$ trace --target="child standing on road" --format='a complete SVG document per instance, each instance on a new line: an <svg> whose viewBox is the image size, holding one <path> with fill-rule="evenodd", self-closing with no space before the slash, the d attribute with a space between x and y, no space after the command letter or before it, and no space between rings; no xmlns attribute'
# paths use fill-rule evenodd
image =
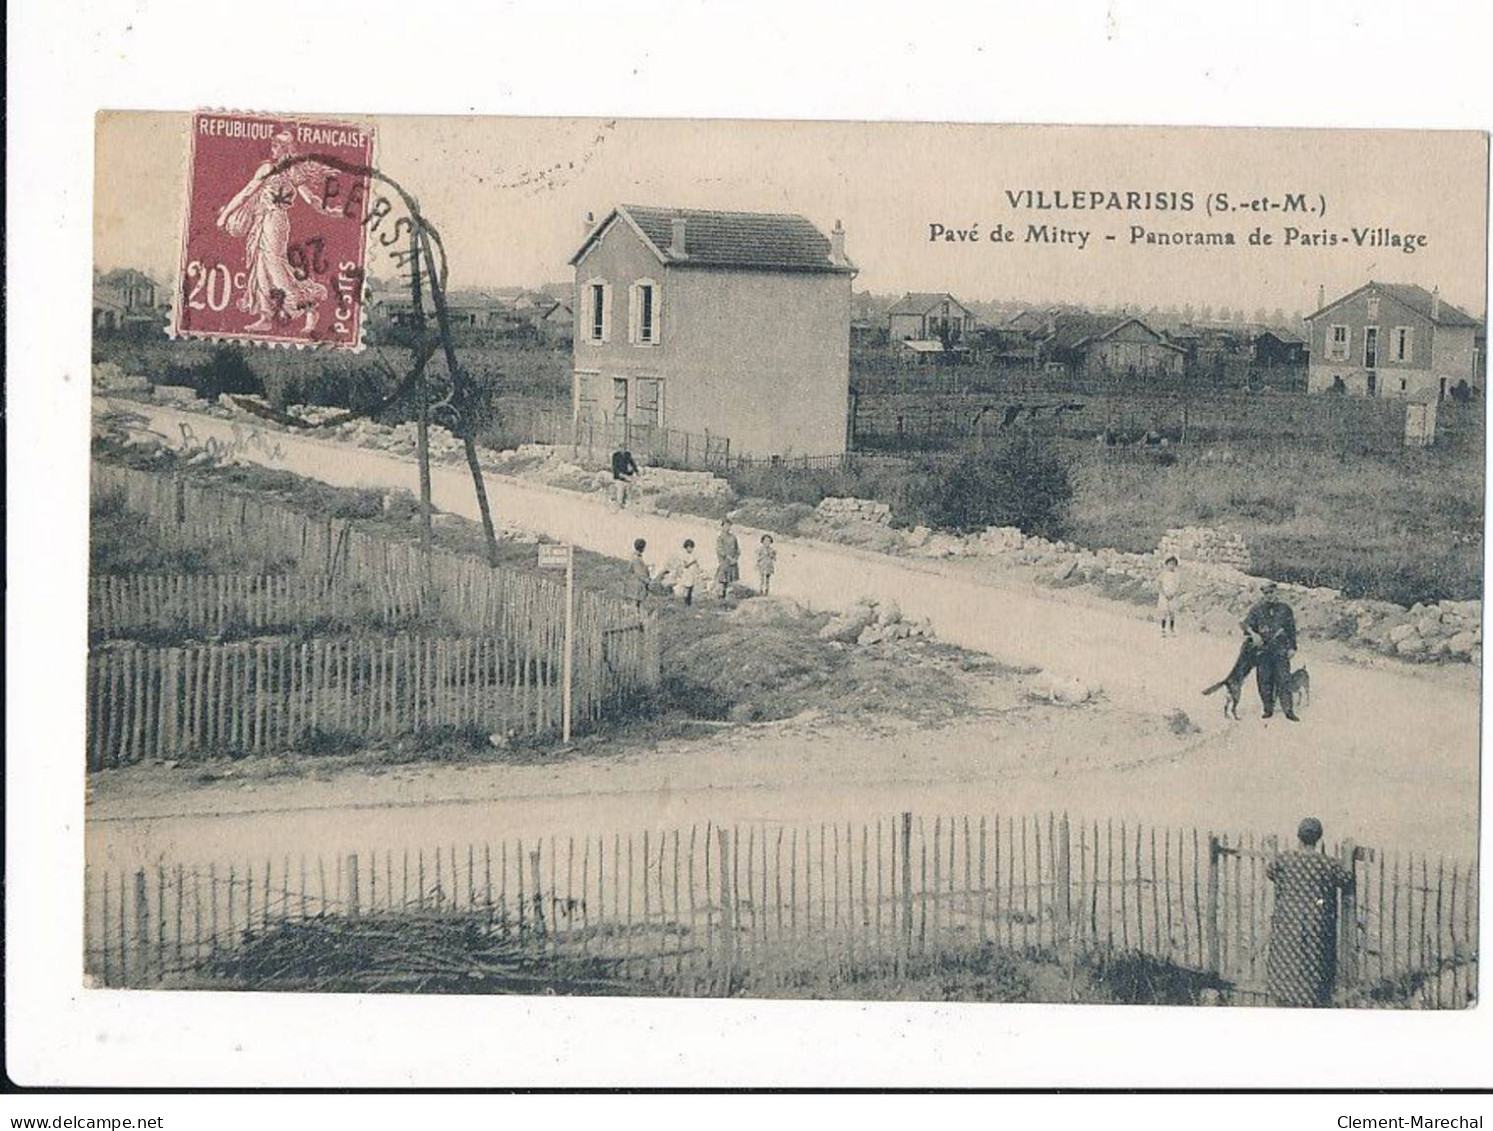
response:
<svg viewBox="0 0 1493 1131"><path fill-rule="evenodd" d="M1181 577L1178 558L1174 556L1168 556L1159 575L1157 607L1162 637L1175 636L1175 604L1181 590Z"/></svg>
<svg viewBox="0 0 1493 1131"><path fill-rule="evenodd" d="M639 538L634 541L632 558L629 564L629 573L627 583L628 597L633 601L640 612L648 595L651 576L649 568L643 556L647 544L645 539Z"/></svg>
<svg viewBox="0 0 1493 1131"><path fill-rule="evenodd" d="M739 570L740 548L729 518L722 518L716 546L717 564L714 580L718 598L723 600L727 597L730 587L739 580Z"/></svg>
<svg viewBox="0 0 1493 1131"><path fill-rule="evenodd" d="M687 606L692 605L692 596L700 576L700 566L695 551L695 541L686 539L683 544L681 552L671 559L660 576L660 580L665 580L672 585L674 594Z"/></svg>
<svg viewBox="0 0 1493 1131"><path fill-rule="evenodd" d="M759 577L759 592L763 595L768 595L770 591L770 586L775 569L776 554L772 534L762 534L756 558L756 564Z"/></svg>

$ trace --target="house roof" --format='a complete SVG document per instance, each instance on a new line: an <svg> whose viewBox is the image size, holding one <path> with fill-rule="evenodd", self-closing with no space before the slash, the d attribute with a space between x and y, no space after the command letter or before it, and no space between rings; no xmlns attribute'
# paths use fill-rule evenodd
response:
<svg viewBox="0 0 1493 1131"><path fill-rule="evenodd" d="M1256 336L1261 337L1269 335L1286 344L1293 344L1302 345L1306 344L1306 339L1301 335L1295 332L1281 327L1271 326L1264 326L1259 328Z"/></svg>
<svg viewBox="0 0 1493 1131"><path fill-rule="evenodd" d="M153 278L144 272L134 268L116 268L95 278L96 284L108 287L121 287L143 283L154 287L158 286Z"/></svg>
<svg viewBox="0 0 1493 1131"><path fill-rule="evenodd" d="M1077 349L1111 336L1130 323L1137 324L1155 339L1155 344L1167 349L1185 353L1181 348L1165 340L1163 336L1135 316L1123 315L1100 315L1084 313L1058 315L1054 320L1055 332L1047 341L1054 349L1069 350Z"/></svg>
<svg viewBox="0 0 1493 1131"><path fill-rule="evenodd" d="M922 315L947 302L959 307L963 311L968 313L968 309L948 292L909 292L888 309L887 316L901 314Z"/></svg>
<svg viewBox="0 0 1493 1131"><path fill-rule="evenodd" d="M848 259L838 263L831 259L831 242L811 221L800 215L714 211L622 204L597 226L569 261L573 267L617 222L625 222L641 237L660 262L670 266L851 274L857 269ZM681 256L671 253L673 220L685 220L685 253Z"/></svg>
<svg viewBox="0 0 1493 1131"><path fill-rule="evenodd" d="M1374 289L1416 312L1436 325L1456 327L1478 327L1482 324L1466 312L1443 299L1439 299L1439 307L1434 317L1432 311L1437 307L1438 297L1419 285L1382 283L1373 280L1327 304L1307 317L1309 322L1370 289Z"/></svg>

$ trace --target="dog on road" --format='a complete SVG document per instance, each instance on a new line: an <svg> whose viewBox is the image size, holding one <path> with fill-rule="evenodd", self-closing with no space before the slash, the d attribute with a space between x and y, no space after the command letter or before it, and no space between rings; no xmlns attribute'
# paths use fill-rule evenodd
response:
<svg viewBox="0 0 1493 1131"><path fill-rule="evenodd" d="M1257 647L1247 637L1241 645L1240 651L1230 672L1221 680L1204 689L1203 695L1211 695L1222 689L1227 692L1224 704L1224 714L1226 718L1238 719L1238 709L1245 680L1257 665ZM1291 672L1289 686L1293 702L1297 706L1309 705L1311 688L1310 674L1304 666Z"/></svg>
<svg viewBox="0 0 1493 1131"><path fill-rule="evenodd" d="M1294 705L1298 708L1310 705L1311 681L1308 669L1303 666L1291 672L1289 679L1289 685Z"/></svg>

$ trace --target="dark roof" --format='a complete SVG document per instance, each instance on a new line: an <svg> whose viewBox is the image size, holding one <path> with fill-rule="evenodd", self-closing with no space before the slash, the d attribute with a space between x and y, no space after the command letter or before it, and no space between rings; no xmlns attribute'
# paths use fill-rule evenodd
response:
<svg viewBox="0 0 1493 1131"><path fill-rule="evenodd" d="M847 260L839 264L830 259L831 240L802 215L732 212L622 205L597 226L570 261L574 266L619 218L634 226L662 262L671 266L854 274L856 268ZM681 257L671 253L673 220L685 220L685 254Z"/></svg>
<svg viewBox="0 0 1493 1131"><path fill-rule="evenodd" d="M968 309L953 296L946 292L933 293L929 292L909 292L889 308L887 312L888 316L898 314L910 314L919 315L924 314L946 302L951 303L967 313Z"/></svg>
<svg viewBox="0 0 1493 1131"><path fill-rule="evenodd" d="M1059 314L1054 320L1055 332L1048 341L1053 348L1059 350L1071 350L1080 348L1092 342L1109 336L1131 322L1138 324L1156 339L1156 344L1181 352L1180 348L1165 340L1163 336L1133 315L1100 315L1087 313Z"/></svg>
<svg viewBox="0 0 1493 1131"><path fill-rule="evenodd" d="M1418 313L1435 324L1454 327L1480 327L1481 323L1461 309L1443 299L1439 299L1439 308L1435 317L1431 313L1437 302L1437 296L1419 285L1382 283L1372 281L1327 304L1306 318L1312 320L1341 304L1372 288L1388 296Z"/></svg>
<svg viewBox="0 0 1493 1131"><path fill-rule="evenodd" d="M1258 329L1257 337L1269 335L1286 344L1295 344L1304 345L1307 341L1302 335L1291 330L1274 326L1265 326Z"/></svg>

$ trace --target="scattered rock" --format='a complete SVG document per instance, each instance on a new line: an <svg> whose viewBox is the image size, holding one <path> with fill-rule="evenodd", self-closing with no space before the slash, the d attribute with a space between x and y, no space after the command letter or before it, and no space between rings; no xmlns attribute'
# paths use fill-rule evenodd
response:
<svg viewBox="0 0 1493 1131"><path fill-rule="evenodd" d="M807 614L803 606L791 598L770 595L745 598L725 616L734 621L749 623L788 623L802 620Z"/></svg>

